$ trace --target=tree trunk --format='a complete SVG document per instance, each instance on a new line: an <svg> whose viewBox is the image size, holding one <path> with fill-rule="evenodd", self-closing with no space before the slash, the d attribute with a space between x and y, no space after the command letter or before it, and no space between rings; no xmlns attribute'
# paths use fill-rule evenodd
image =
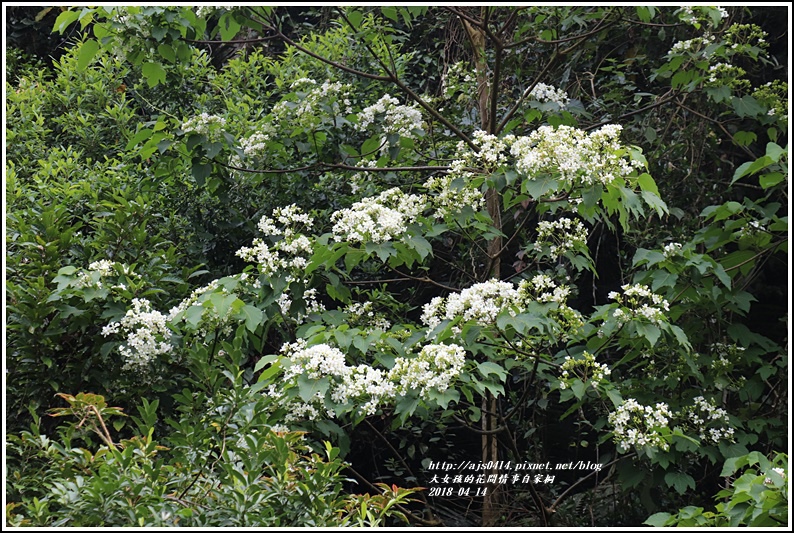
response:
<svg viewBox="0 0 794 533"><path fill-rule="evenodd" d="M474 51L476 76L478 87L478 104L481 120L481 129L493 134L495 118L491 116L491 98L495 97L489 84L486 57L486 37L482 29L474 26L464 19L461 20L468 35ZM483 465L493 465L483 470L487 479L496 479L499 473L497 468L498 460L498 443L496 433L498 422L496 415L497 409L496 399L490 391L486 391L482 401L482 457ZM487 482L483 499L482 516L482 525L486 527L496 525L499 514L498 503L498 494L499 484ZM487 245L488 261L486 279L501 279L499 252L502 246L502 237L494 237ZM486 193L486 207L496 229L501 231L501 201L499 192L490 188ZM499 83L494 78L493 83Z"/></svg>

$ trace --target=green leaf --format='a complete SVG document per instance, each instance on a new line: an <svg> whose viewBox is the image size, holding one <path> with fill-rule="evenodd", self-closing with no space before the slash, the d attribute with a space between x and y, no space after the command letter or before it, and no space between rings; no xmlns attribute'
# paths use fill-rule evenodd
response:
<svg viewBox="0 0 794 533"><path fill-rule="evenodd" d="M695 489L695 481L690 475L680 472L669 472L665 475L664 479L668 486L673 487L679 494L683 494L689 489Z"/></svg>
<svg viewBox="0 0 794 533"><path fill-rule="evenodd" d="M192 173L195 180L198 186L203 186L207 177L209 176L212 170L212 163L204 163L201 158L194 158L192 165Z"/></svg>
<svg viewBox="0 0 794 533"><path fill-rule="evenodd" d="M539 199L544 195L552 191L556 191L559 187L558 181L549 176L542 176L532 179L527 179L522 182L522 192L530 196L535 199Z"/></svg>
<svg viewBox="0 0 794 533"><path fill-rule="evenodd" d="M665 527L672 516L670 513L660 512L652 515L642 523L645 525L656 527Z"/></svg>
<svg viewBox="0 0 794 533"><path fill-rule="evenodd" d="M653 178L648 173L644 173L639 176L637 180L639 185L642 190L651 192L658 196L659 196L658 188Z"/></svg>
<svg viewBox="0 0 794 533"><path fill-rule="evenodd" d="M495 363L486 361L478 364L477 368L480 374L485 378L492 374L496 375L501 381L506 377L507 373L504 368L499 365Z"/></svg>
<svg viewBox="0 0 794 533"><path fill-rule="evenodd" d="M153 130L149 128L143 128L134 135L126 145L125 150L129 151L130 150L141 142L149 138L152 134Z"/></svg>
<svg viewBox="0 0 794 533"><path fill-rule="evenodd" d="M747 95L741 98L737 97L733 97L731 102L736 113L740 117L756 117L765 114L765 109L751 96Z"/></svg>
<svg viewBox="0 0 794 533"><path fill-rule="evenodd" d="M318 394L324 395L329 387L329 381L327 377L324 377L318 380L309 379L305 374L301 374L297 381L299 389L299 394L302 400L305 402L315 399Z"/></svg>
<svg viewBox="0 0 794 533"><path fill-rule="evenodd" d="M398 20L396 7L392 6L382 6L381 9L382 14L387 18L395 22L399 21Z"/></svg>
<svg viewBox="0 0 794 533"><path fill-rule="evenodd" d="M99 43L93 39L89 39L82 44L79 50L77 60L77 67L78 71L85 71L87 67L96 55L99 49Z"/></svg>
<svg viewBox="0 0 794 533"><path fill-rule="evenodd" d="M234 12L228 11L219 19L218 26L222 40L228 41L234 38L241 29L241 25L234 19Z"/></svg>
<svg viewBox="0 0 794 533"><path fill-rule="evenodd" d="M678 274L673 273L663 270L658 270L653 272L652 276L652 282L651 289L655 292L661 287L675 287L678 278Z"/></svg>
<svg viewBox="0 0 794 533"><path fill-rule="evenodd" d="M61 34L63 34L66 28L78 19L78 12L69 10L62 12L57 18L54 24L53 32L57 31Z"/></svg>
<svg viewBox="0 0 794 533"><path fill-rule="evenodd" d="M738 131L732 136L737 145L742 146L748 146L757 140L757 134L753 132Z"/></svg>
<svg viewBox="0 0 794 533"><path fill-rule="evenodd" d="M165 59L171 63L176 63L176 54L172 46L164 43L158 46L158 51L161 56Z"/></svg>
<svg viewBox="0 0 794 533"><path fill-rule="evenodd" d="M240 316L245 319L245 325L248 330L253 333L264 320L264 313L258 308L254 306L246 304L240 311Z"/></svg>
<svg viewBox="0 0 794 533"><path fill-rule="evenodd" d="M581 400L584 396L586 391L587 385L579 379L575 379L571 385L571 389L573 393L577 400Z"/></svg>
<svg viewBox="0 0 794 533"><path fill-rule="evenodd" d="M773 172L764 174L759 177L759 183L761 187L765 190L778 184L785 180L785 175L780 172Z"/></svg>
<svg viewBox="0 0 794 533"><path fill-rule="evenodd" d="M279 360L281 356L273 354L262 357L257 363L254 368L254 373L259 371L266 366L275 362Z"/></svg>
<svg viewBox="0 0 794 533"><path fill-rule="evenodd" d="M770 158L774 162L778 162L782 154L787 153L787 147L783 148L775 143L771 142L767 143L766 150L766 156Z"/></svg>
<svg viewBox="0 0 794 533"><path fill-rule="evenodd" d="M347 18L354 29L359 29L361 22L363 18L363 14L357 10L353 10L347 13Z"/></svg>
<svg viewBox="0 0 794 533"><path fill-rule="evenodd" d="M219 317L225 317L234 302L238 299L236 295L232 294L219 293L211 294L209 302L215 307L215 311ZM205 301L205 307L207 304Z"/></svg>
<svg viewBox="0 0 794 533"><path fill-rule="evenodd" d="M149 87L153 87L161 83L165 83L166 79L166 72L160 64L152 62L147 62L142 65L142 74L146 79Z"/></svg>
<svg viewBox="0 0 794 533"><path fill-rule="evenodd" d="M192 305L194 306L189 307L185 312L184 318L187 323L193 326L194 329L197 328L202 319L204 311L203 307L196 305Z"/></svg>
<svg viewBox="0 0 794 533"><path fill-rule="evenodd" d="M646 338L652 347L656 344L661 334L661 330L656 325L640 322L636 322L636 329L638 334Z"/></svg>
<svg viewBox="0 0 794 533"><path fill-rule="evenodd" d="M660 262L665 260L664 254L658 251L639 248L635 253L633 260L633 266L638 266L647 263L648 266L652 266Z"/></svg>

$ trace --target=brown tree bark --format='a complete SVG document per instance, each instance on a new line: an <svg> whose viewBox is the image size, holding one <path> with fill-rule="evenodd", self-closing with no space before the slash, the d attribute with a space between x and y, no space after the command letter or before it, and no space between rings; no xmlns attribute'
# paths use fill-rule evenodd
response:
<svg viewBox="0 0 794 533"><path fill-rule="evenodd" d="M494 122L492 101L496 96L493 86L489 84L486 54L486 35L483 29L472 24L465 19L461 19L473 48L475 60L475 69L478 91L478 105L481 121L481 129L492 134L494 130ZM488 390L481 401L482 415L481 422L483 431L481 448L483 465L494 465L482 472L487 476L498 476L498 444L496 430L498 424L496 398ZM499 515L499 484L489 483L485 485L486 492L483 497L482 518L482 525L486 527L496 525ZM497 236L487 244L488 262L482 277L484 279L499 279L501 275L499 255L502 245L502 238ZM486 193L486 207L496 229L501 232L501 200L499 192L490 188ZM485 11L489 8L483 7L481 20L485 20ZM493 83L498 83L494 77Z"/></svg>

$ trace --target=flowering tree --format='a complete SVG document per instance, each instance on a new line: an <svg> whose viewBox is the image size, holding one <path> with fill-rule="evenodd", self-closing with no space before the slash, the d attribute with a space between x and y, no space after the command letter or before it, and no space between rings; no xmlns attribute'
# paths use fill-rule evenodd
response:
<svg viewBox="0 0 794 533"><path fill-rule="evenodd" d="M248 239L228 257L228 273L158 306L133 286L141 281L132 265L107 260L60 268L50 300L69 306L105 300L102 352L117 354L142 383L175 382L189 373L215 394L224 379L243 379L274 431L307 431L336 441L354 456L359 434L375 438L390 451L390 463L417 487L431 482L417 468L453 458L481 465L482 524L498 524L505 493L526 494L536 523L546 525L575 492L613 478L628 490L649 479L648 487L671 487L680 495L696 488L694 473L702 465L741 455L764 434L770 447L782 444L774 427L753 427L744 403L758 403L765 392L744 390L743 373L778 379L785 366L778 344L733 320L750 310L749 266L785 251L787 221L773 200L786 182L787 150L780 146L786 117L775 85L745 86L742 73L721 61L764 57L765 43L761 28L733 23L724 8L438 8L466 39L471 62L445 62L435 93L413 82L421 72L406 36L430 17L426 7L338 8L326 32L301 38L289 30L285 12L275 8L90 8L61 11L54 28L62 32L76 21L87 31L75 55L78 70L109 57L124 59L143 80L137 93L152 113L129 134L125 148L160 177L184 172L184 186L230 204L257 189L267 191L250 210ZM737 167L733 182L759 174L763 198L711 206L701 213L709 225L673 241L641 230L690 218L663 201L648 158L631 120L645 112L693 110L685 101L703 97L710 113L728 107L741 117L762 123L769 138L765 154ZM568 82L572 65L599 60L588 42L655 25L670 25L685 37L654 57L653 74L645 106L627 111L625 101L589 95L580 83L576 95L546 82ZM157 91L183 76L186 65L208 61L204 46L266 46L283 44L279 57L251 48L213 76L246 83L201 95L188 107L173 105ZM600 468L564 480L564 488L500 482L504 463L552 463L543 425L562 420L572 432L572 453L551 456L559 464L586 457ZM481 440L474 458L454 448L450 457L434 454L427 441L407 442L401 433L415 429L447 442L456 427ZM601 243L622 237L633 242L607 261L599 251ZM731 139L749 151L748 133ZM541 58L529 71L526 56ZM703 318L716 324L703 331Z"/></svg>

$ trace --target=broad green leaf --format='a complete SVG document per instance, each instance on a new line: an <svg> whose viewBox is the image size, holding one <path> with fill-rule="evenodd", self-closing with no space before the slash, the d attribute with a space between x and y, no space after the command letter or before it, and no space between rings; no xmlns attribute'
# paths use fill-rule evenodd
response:
<svg viewBox="0 0 794 533"><path fill-rule="evenodd" d="M664 479L668 486L672 487L680 494L684 494L689 489L695 489L695 481L690 475L680 472L669 472L665 475Z"/></svg>
<svg viewBox="0 0 794 533"><path fill-rule="evenodd" d="M665 527L672 516L670 513L660 512L652 515L642 523L645 525L656 527Z"/></svg>
<svg viewBox="0 0 794 533"><path fill-rule="evenodd" d="M152 62L147 62L142 65L142 74L146 79L149 87L153 87L161 83L165 83L166 79L166 72L160 64Z"/></svg>
<svg viewBox="0 0 794 533"><path fill-rule="evenodd" d="M783 154L787 152L787 147L785 148L780 147L778 144L770 142L771 143L767 143L766 150L766 156L770 158L774 162L778 162Z"/></svg>
<svg viewBox="0 0 794 533"><path fill-rule="evenodd" d="M241 28L240 23L235 20L234 13L233 11L228 11L219 19L218 28L220 32L221 38L224 41L228 41L233 39L237 35Z"/></svg>
<svg viewBox="0 0 794 533"><path fill-rule="evenodd" d="M168 44L164 43L158 46L158 51L161 56L165 59L171 63L176 63L176 54L172 46Z"/></svg>
<svg viewBox="0 0 794 533"><path fill-rule="evenodd" d="M731 102L736 113L740 117L757 117L764 114L766 110L751 96L747 95L742 97L734 97Z"/></svg>
<svg viewBox="0 0 794 533"><path fill-rule="evenodd" d="M152 134L153 130L149 128L143 128L134 135L126 145L125 150L129 151L130 150L141 142L149 138Z"/></svg>
<svg viewBox="0 0 794 533"><path fill-rule="evenodd" d="M78 71L84 71L91 62L99 50L99 43L93 39L89 39L81 45L78 53L77 66Z"/></svg>
<svg viewBox="0 0 794 533"><path fill-rule="evenodd" d="M557 190L559 186L558 181L549 176L543 176L535 178L522 181L522 192L535 199L539 199L544 195L550 192Z"/></svg>
<svg viewBox="0 0 794 533"><path fill-rule="evenodd" d="M308 402L316 398L318 394L324 395L328 389L330 383L328 378L324 377L318 380L308 378L305 374L301 374L298 378L299 395L304 402Z"/></svg>
<svg viewBox="0 0 794 533"><path fill-rule="evenodd" d="M347 13L347 18L351 24L355 29L359 29L361 22L363 18L363 14L357 10L352 10Z"/></svg>
<svg viewBox="0 0 794 533"><path fill-rule="evenodd" d="M387 18L395 22L399 21L398 20L397 13L397 9L393 6L382 6L381 9L382 14Z"/></svg>
<svg viewBox="0 0 794 533"><path fill-rule="evenodd" d="M778 184L784 181L786 177L783 173L779 172L772 172L770 173L764 174L759 177L759 183L761 187L765 190Z"/></svg>
<svg viewBox="0 0 794 533"><path fill-rule="evenodd" d="M248 330L253 333L264 320L264 313L258 308L252 305L247 304L241 309L240 314L245 320L245 325Z"/></svg>
<svg viewBox="0 0 794 533"><path fill-rule="evenodd" d="M79 15L77 11L66 10L61 13L57 18L54 24L53 32L57 31L61 34L63 34L67 27L77 20Z"/></svg>
<svg viewBox="0 0 794 533"><path fill-rule="evenodd" d="M641 322L636 322L636 329L638 334L646 338L653 348L661 335L661 331L658 326Z"/></svg>
<svg viewBox="0 0 794 533"><path fill-rule="evenodd" d="M477 368L481 375L486 378L492 374L496 375L500 380L503 380L507 374L503 367L497 364L492 362L487 361L478 364Z"/></svg>

